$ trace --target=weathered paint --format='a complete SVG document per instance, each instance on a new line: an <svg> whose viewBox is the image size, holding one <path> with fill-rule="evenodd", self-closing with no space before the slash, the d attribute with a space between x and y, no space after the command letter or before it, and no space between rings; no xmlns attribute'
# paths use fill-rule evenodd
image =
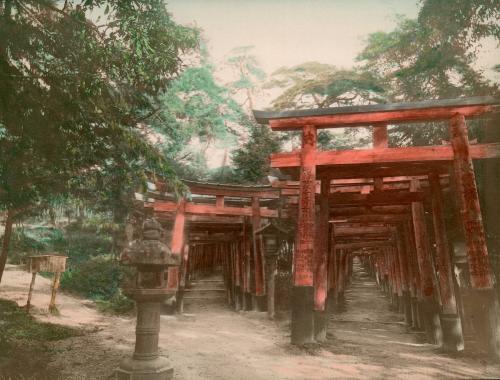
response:
<svg viewBox="0 0 500 380"><path fill-rule="evenodd" d="M454 154L454 164L460 208L461 218L465 237L471 282L473 288L480 289L491 289L493 286L493 280L490 267L480 206L470 149L469 145L467 129L464 115L457 113L450 121L450 131L451 143Z"/></svg>
<svg viewBox="0 0 500 380"><path fill-rule="evenodd" d="M252 227L253 251L254 265L255 291L257 296L261 296L265 294L264 274L263 255L262 243L260 235L256 235L255 233L261 226L261 222L259 202L259 198L253 196L252 201Z"/></svg>
<svg viewBox="0 0 500 380"><path fill-rule="evenodd" d="M171 246L172 254L177 255L181 255L185 241L185 206L186 202L185 199L181 199L178 204L173 228ZM178 289L179 283L179 275L180 277L179 267L168 267L167 289L172 290Z"/></svg>
<svg viewBox="0 0 500 380"><path fill-rule="evenodd" d="M435 237L436 251L436 260L442 308L444 313L451 314L456 314L457 310L452 278L450 251L446 230L443 208L443 202L440 182L439 181L439 176L430 174L429 178L431 191L433 224Z"/></svg>
<svg viewBox="0 0 500 380"><path fill-rule="evenodd" d="M414 234L416 253L420 275L421 275L421 285L422 295L426 297L432 296L434 292L433 279L433 269L430 257L429 243L427 237L427 230L425 220L425 214L423 204L420 202L414 202L412 205L412 211ZM411 180L411 189L417 191L419 188L419 180Z"/></svg>
<svg viewBox="0 0 500 380"><path fill-rule="evenodd" d="M324 178L321 182L321 191L316 229L316 243L314 255L314 268L315 306L315 310L321 311L325 310L325 306L327 293L327 269L328 247L329 223L329 204L328 197L330 189L330 181Z"/></svg>
<svg viewBox="0 0 500 380"><path fill-rule="evenodd" d="M295 286L313 286L313 254L315 239L315 176L316 170L315 166L316 144L317 137L315 127L311 125L307 125L303 127L302 140L300 186L299 204L297 230L297 242L294 257L294 282Z"/></svg>

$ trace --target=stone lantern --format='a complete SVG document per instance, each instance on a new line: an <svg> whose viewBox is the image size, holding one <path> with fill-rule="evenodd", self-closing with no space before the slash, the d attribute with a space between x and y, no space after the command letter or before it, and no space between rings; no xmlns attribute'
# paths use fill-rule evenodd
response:
<svg viewBox="0 0 500 380"><path fill-rule="evenodd" d="M181 261L180 255L174 255L168 247L160 239L162 229L158 221L154 219L146 219L143 224L142 239L135 240L122 252L120 260L124 265L133 266L137 269L134 283L123 290L125 294L136 301L137 309L136 340L133 357L124 359L120 366L116 371L116 380L170 380L173 375L173 369L165 357L160 357L158 351L158 345L160 325L160 315L161 305L164 300L172 296L172 291L167 290L167 268L173 266L179 266Z"/></svg>
<svg viewBox="0 0 500 380"><path fill-rule="evenodd" d="M277 267L277 259L279 251L280 238L288 232L272 223L270 223L256 231L256 235L261 235L263 239L264 252L266 268L266 283L267 287L266 291L267 295L267 309L269 318L273 319L275 315L275 275Z"/></svg>

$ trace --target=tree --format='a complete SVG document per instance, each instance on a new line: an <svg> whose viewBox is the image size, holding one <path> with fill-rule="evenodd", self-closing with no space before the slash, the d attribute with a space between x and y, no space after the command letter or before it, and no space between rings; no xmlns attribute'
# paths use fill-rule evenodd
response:
<svg viewBox="0 0 500 380"><path fill-rule="evenodd" d="M225 145L234 144L236 136L240 133L239 126L241 119L245 117L244 112L236 101L232 99L230 91L226 88L217 84L214 75L214 67L210 64L207 52L202 47L199 64L186 69L157 99L156 106L158 110L149 120L150 127L159 135L161 149L169 162L186 177L206 177L207 171L205 154L209 146L216 143Z"/></svg>
<svg viewBox="0 0 500 380"><path fill-rule="evenodd" d="M274 72L264 87L282 89L282 93L272 101L273 108L281 110L285 109L322 108L340 106L348 106L356 104L368 104L385 102L385 88L379 84L378 80L369 72L355 69L349 70L341 70L332 65L315 62L307 62L291 67L282 67ZM346 149L366 145L367 139L358 130L347 129L343 131L335 131L323 130L318 133L318 145L320 149ZM286 136L294 143L300 142L300 133L290 133Z"/></svg>
<svg viewBox="0 0 500 380"><path fill-rule="evenodd" d="M475 65L479 48L484 38L491 37L499 41L500 33L498 18L500 7L495 0L455 0L451 1L425 0L422 4L417 20L402 19L394 31L373 33L368 38L366 46L358 56L358 60L363 63L363 69L371 73L388 90L387 97L391 102L404 101L411 101L468 96L489 95L498 93L498 85L490 82ZM396 130L394 144L438 144L447 137L446 128L440 123L430 123L424 128L409 128L399 125ZM474 127L471 132L475 133Z"/></svg>
<svg viewBox="0 0 500 380"><path fill-rule="evenodd" d="M267 174L269 174L269 155L278 151L280 147L280 141L276 139L276 135L266 126L259 125L254 122L249 120L250 135L248 140L238 149L233 152L232 159L235 167L234 171L237 181L245 183L263 183Z"/></svg>
<svg viewBox="0 0 500 380"><path fill-rule="evenodd" d="M385 101L385 90L370 73L356 70L340 70L334 66L315 62L308 62L291 67L282 67L273 73L270 81L266 84L265 88L280 88L285 91L272 101L273 108L280 109L321 108L336 106L347 106L355 104L362 104L379 103Z"/></svg>
<svg viewBox="0 0 500 380"><path fill-rule="evenodd" d="M243 108L246 104L250 115L254 107L254 97L260 85L266 77L265 73L260 67L256 57L251 52L254 46L243 46L232 49L226 62L234 71L236 74L237 79L228 84L235 95L243 93L244 100L241 104Z"/></svg>
<svg viewBox="0 0 500 380"><path fill-rule="evenodd" d="M152 99L171 82L182 66L180 54L196 47L198 38L197 31L177 25L172 21L161 0L138 0L127 2L116 0L84 0L59 2L47 0L0 0L0 207L8 211L0 264L0 279L6 259L12 223L23 211L51 197L67 194L73 189L75 183L85 183L80 178L88 176L98 178L110 172L123 173L122 179L137 167L154 169L169 177L174 176L160 151L153 147L140 123L145 117L154 112ZM99 10L105 14L100 18L95 15Z"/></svg>

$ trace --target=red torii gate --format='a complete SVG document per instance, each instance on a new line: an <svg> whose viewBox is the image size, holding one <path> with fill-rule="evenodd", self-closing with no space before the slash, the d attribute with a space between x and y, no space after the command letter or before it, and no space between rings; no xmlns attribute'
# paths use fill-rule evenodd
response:
<svg viewBox="0 0 500 380"><path fill-rule="evenodd" d="M254 186L226 185L188 181L183 181L189 189L189 197L177 201L171 197L161 197L161 192L149 192L151 198L143 206L151 209L155 215L161 219L169 219L173 221L171 243L171 248L174 254L180 255L185 251L183 269L179 274L179 268L170 268L168 277L169 281L168 287L174 291L180 288L182 294L187 268L189 235L186 231L186 225L197 224L197 229L225 233L234 226L234 221L228 221L227 218L245 218L250 220L251 229L247 228L244 220L240 230L245 241L250 230L252 248L243 244L244 254L238 254L235 260L244 262L234 262L234 268L243 277L241 282L245 285L241 303L246 310L253 308L264 311L266 306L264 276L264 266L261 239L254 234L261 226L261 219L278 218L278 211L261 206L262 200L271 201L280 199L280 190L269 186ZM164 191L166 187L163 183L157 182L152 188ZM221 239L202 238L204 243L211 242L215 245ZM254 300L250 299L251 286L250 279L254 280ZM250 268L250 255L253 251L253 272ZM198 245L203 241L193 238L191 242Z"/></svg>
<svg viewBox="0 0 500 380"><path fill-rule="evenodd" d="M453 298L450 294L450 267L443 221L439 176L449 173L450 163L454 169L455 186L460 206L472 286L482 318L476 326L478 332L490 345L493 326L490 317L492 309L493 285L472 162L473 159L500 157L500 143L469 145L465 117L474 117L497 110L500 101L489 96L464 99L440 100L410 103L345 107L277 112L254 111L255 119L261 123L268 123L274 131L302 130L302 149L297 152L275 154L271 156L271 166L285 171L300 180L296 244L294 258L294 287L292 300L292 342L299 344L313 342L316 337L324 335L325 322L324 309L326 294L328 246L329 238L328 229L331 180L339 179L374 178L374 193L382 193L383 177L406 176L430 176L432 195L434 226L436 237L438 260L440 264L440 286L445 289L442 308L452 309ZM413 265L408 265L409 270L413 269L414 291L421 297L422 305L432 312L434 295L432 279L433 271L429 257L421 199L412 199L409 195L402 197L411 204L412 226L413 233L404 233L400 239L405 239L409 250L414 247L414 253L410 255ZM424 122L433 120L449 120L451 146L387 148L387 124ZM374 149L322 152L317 150L317 128L374 126ZM316 218L316 179L321 179L321 190L319 196L319 216ZM420 184L417 178L410 181L410 193L418 193ZM400 264L395 258L393 268ZM388 205L392 199L386 194ZM369 205L373 200L366 199ZM402 282L396 278L396 284Z"/></svg>

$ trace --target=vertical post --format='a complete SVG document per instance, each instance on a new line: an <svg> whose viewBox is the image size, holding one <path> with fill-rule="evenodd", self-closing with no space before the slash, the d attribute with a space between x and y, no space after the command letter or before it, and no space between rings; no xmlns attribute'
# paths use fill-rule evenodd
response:
<svg viewBox="0 0 500 380"><path fill-rule="evenodd" d="M422 202L412 202L412 213L416 250L418 265L421 276L421 281L422 297L419 304L419 309L421 306L421 311L429 342L433 344L440 344L441 338L441 334L439 320L439 307L435 299L434 282L434 269L431 261L429 245L427 238L427 231L424 208ZM418 179L412 179L410 185L410 191L418 191L420 187Z"/></svg>
<svg viewBox="0 0 500 380"><path fill-rule="evenodd" d="M266 259L266 278L267 290L266 288L267 296L267 311L269 319L274 319L275 315L275 275L277 267L277 257L272 256L272 257L268 256Z"/></svg>
<svg viewBox="0 0 500 380"><path fill-rule="evenodd" d="M459 200L461 219L465 239L472 289L470 289L470 311L474 313L473 322L477 340L481 348L491 353L495 353L496 318L494 308L494 300L493 279L490 266L486 241L473 165L470 153L467 129L464 116L458 113L450 121L449 129L454 156L454 165L457 193Z"/></svg>
<svg viewBox="0 0 500 380"><path fill-rule="evenodd" d="M387 127L384 123L380 125L377 125L372 127L373 148L377 149L380 148L388 148L388 136ZM375 191L382 191L383 183L383 177L374 178L374 187Z"/></svg>
<svg viewBox="0 0 500 380"><path fill-rule="evenodd" d="M252 233L253 249L254 267L255 289L255 304L258 311L265 311L266 307L266 303L264 279L264 270L262 246L260 236L255 235L255 232L260 228L261 224L259 197L252 197Z"/></svg>
<svg viewBox="0 0 500 380"><path fill-rule="evenodd" d="M240 311L242 306L241 303L242 288L241 273L241 269L242 265L241 264L242 256L241 252L242 244L240 240L235 244L234 257L234 294L235 302L234 306L236 311Z"/></svg>
<svg viewBox="0 0 500 380"><path fill-rule="evenodd" d="M181 268L180 273L179 288L177 294L177 311L182 314L184 309L184 293L186 285L186 280L188 268L189 249L189 245L185 243L183 251Z"/></svg>
<svg viewBox="0 0 500 380"><path fill-rule="evenodd" d="M408 268L410 283L411 300L412 318L412 326L414 330L420 330L423 325L419 311L418 304L418 300L421 299L420 273L416 256L416 251L414 241L413 223L409 221L404 223L403 224L403 234L408 255Z"/></svg>
<svg viewBox="0 0 500 380"><path fill-rule="evenodd" d="M57 291L59 287L61 272L57 272L54 274L54 278L52 288L51 299L49 305L49 312L53 313L57 313L57 308L55 302Z"/></svg>
<svg viewBox="0 0 500 380"><path fill-rule="evenodd" d="M394 235L396 242L396 247L400 268L401 277L402 299L400 300L403 306L404 313L407 326L411 327L412 323L411 297L410 290L410 280L409 269L408 265L409 257L408 247L405 248L401 231L401 227L394 227Z"/></svg>
<svg viewBox="0 0 500 380"><path fill-rule="evenodd" d="M38 272L33 272L32 274L32 278L30 284L29 290L27 303L26 306L26 312L29 313L31 302L32 294L34 286L37 273Z"/></svg>
<svg viewBox="0 0 500 380"><path fill-rule="evenodd" d="M334 307L336 298L337 286L337 264L335 244L334 237L334 228L333 223L329 229L329 241L328 248L329 252L328 265L328 281L327 304L327 308L329 312L334 311Z"/></svg>
<svg viewBox="0 0 500 380"><path fill-rule="evenodd" d="M436 247L438 274L438 280L440 288L441 302L442 306L440 316L441 323L443 334L443 349L448 352L457 352L463 350L464 346L461 322L458 313L452 278L450 252L446 230L443 208L443 202L439 177L436 173L429 176L432 201L432 213Z"/></svg>
<svg viewBox="0 0 500 380"><path fill-rule="evenodd" d="M314 342L314 317L313 254L315 239L315 206L316 172L315 162L317 137L315 125L304 125L302 133L302 140L298 218L297 235L294 259L294 285L292 297L291 344L301 344Z"/></svg>
<svg viewBox="0 0 500 380"><path fill-rule="evenodd" d="M174 255L182 255L182 250L184 245L185 231L185 199L181 199L178 204L172 233L171 250ZM179 267L175 266L174 268L173 266L168 268L167 287L168 290L175 292L178 290L179 284Z"/></svg>
<svg viewBox="0 0 500 380"><path fill-rule="evenodd" d="M316 241L314 256L314 303L315 317L314 324L316 341L321 342L326 340L326 334L328 318L325 308L327 292L327 267L329 227L329 205L330 179L322 179L319 206L319 210L316 228L317 228Z"/></svg>
<svg viewBox="0 0 500 380"><path fill-rule="evenodd" d="M403 290L402 279L403 275L401 269L401 265L398 251L397 246L391 248L390 251L394 258L395 274L395 283L396 287L395 291L397 310L398 312L403 313L404 311L403 294Z"/></svg>
<svg viewBox="0 0 500 380"><path fill-rule="evenodd" d="M345 300L344 296L345 284L345 265L347 254L346 250L340 249L337 254L338 265L337 270L337 290L338 288L337 297L337 306L339 309L343 309Z"/></svg>
<svg viewBox="0 0 500 380"><path fill-rule="evenodd" d="M244 284L243 309L246 311L252 310L251 282L251 246L250 235L248 230L247 223L245 223L244 236L244 241L243 245L244 253L243 261L244 267L243 276Z"/></svg>

